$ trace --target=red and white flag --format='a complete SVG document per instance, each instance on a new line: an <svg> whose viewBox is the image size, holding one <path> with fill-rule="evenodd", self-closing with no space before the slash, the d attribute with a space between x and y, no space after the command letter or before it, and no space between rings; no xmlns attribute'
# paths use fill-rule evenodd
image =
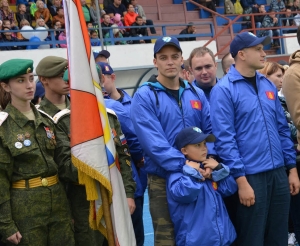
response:
<svg viewBox="0 0 300 246"><path fill-rule="evenodd" d="M98 230L109 239L113 234L113 240L115 245L126 246L135 246L136 244L132 223L122 179L120 172L116 165L116 151L108 120L104 101L99 83L99 79L87 29L80 0L64 0L64 6L66 27L69 64L69 78L71 89L71 143L72 161L78 169L79 184L85 184L87 195L87 200L91 201L90 212L90 224L91 228ZM109 223L112 222L112 230L109 230ZM109 217L110 221L106 218Z"/></svg>

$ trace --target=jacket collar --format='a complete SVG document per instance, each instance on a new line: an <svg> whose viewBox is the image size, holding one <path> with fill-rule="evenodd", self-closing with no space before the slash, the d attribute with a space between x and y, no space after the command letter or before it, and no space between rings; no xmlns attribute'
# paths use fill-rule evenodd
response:
<svg viewBox="0 0 300 246"><path fill-rule="evenodd" d="M21 128L23 128L30 120L10 103L9 103L5 109L4 111L7 112L14 122ZM49 125L47 121L41 116L33 104L30 105L34 113L35 117L35 127L37 128L40 124Z"/></svg>
<svg viewBox="0 0 300 246"><path fill-rule="evenodd" d="M48 114L53 117L54 115L60 111L62 111L57 107L45 97L44 97L40 104L40 109L44 111ZM70 102L67 96L66 95L66 100L65 100L67 108L70 109Z"/></svg>
<svg viewBox="0 0 300 246"><path fill-rule="evenodd" d="M230 82L234 83L235 82L241 81L245 81L245 79L236 69L234 64L232 65L231 65L230 69L226 76L228 76ZM261 73L256 72L256 76L259 78L263 77L264 79L264 75L260 74Z"/></svg>

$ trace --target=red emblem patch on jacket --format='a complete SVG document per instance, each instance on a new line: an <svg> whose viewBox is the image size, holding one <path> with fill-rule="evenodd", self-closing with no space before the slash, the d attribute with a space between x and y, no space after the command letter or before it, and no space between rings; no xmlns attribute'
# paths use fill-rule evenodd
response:
<svg viewBox="0 0 300 246"><path fill-rule="evenodd" d="M190 100L190 101L192 108L199 110L203 109L202 108L202 106L201 101L197 100Z"/></svg>
<svg viewBox="0 0 300 246"><path fill-rule="evenodd" d="M274 92L270 91L266 91L267 98L271 100L275 100L275 97Z"/></svg>
<svg viewBox="0 0 300 246"><path fill-rule="evenodd" d="M214 190L217 190L218 186L216 182L212 182L212 186Z"/></svg>

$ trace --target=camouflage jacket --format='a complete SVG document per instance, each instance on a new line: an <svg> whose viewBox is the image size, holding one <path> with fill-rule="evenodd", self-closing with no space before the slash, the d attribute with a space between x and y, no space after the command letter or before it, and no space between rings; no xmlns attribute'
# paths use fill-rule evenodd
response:
<svg viewBox="0 0 300 246"><path fill-rule="evenodd" d="M108 118L115 144L118 158L120 166L120 170L124 185L125 191L127 198L133 198L134 200L134 196L136 185L136 184L132 177L131 160L131 158L128 145L127 144L124 134L122 132L120 123L115 113L111 110L107 109Z"/></svg>
<svg viewBox="0 0 300 246"><path fill-rule="evenodd" d="M274 23L272 18L268 15L266 15L263 20L261 28L273 27L278 26L278 22L276 23ZM262 30L261 32L260 30L260 35L258 36L266 36L268 35L268 31L270 30Z"/></svg>
<svg viewBox="0 0 300 246"><path fill-rule="evenodd" d="M40 114L32 104L31 106L35 116L35 121L30 120L9 103L6 109L1 113L0 128L0 213L0 233L5 239L18 231L18 229L13 220L12 217L10 201L10 193L11 183L20 180L26 180L38 177L48 177L57 174L57 166L54 160L55 148L56 148L55 139L58 140L59 136L58 132L54 129L54 125L51 121ZM25 140L30 140L30 145L26 144ZM4 112L8 113L6 120L5 118L6 114Z"/></svg>
<svg viewBox="0 0 300 246"><path fill-rule="evenodd" d="M58 108L46 98L44 97L39 106L38 109L41 113L46 113L49 117L56 125L62 131L62 135L57 143L56 149L55 160L58 166L58 170L60 179L66 182L78 182L78 174L77 169L71 162L70 134L70 102L67 96L66 101L67 109L61 110ZM64 153L63 155L60 153Z"/></svg>
<svg viewBox="0 0 300 246"><path fill-rule="evenodd" d="M111 111L108 115L109 122L112 129L112 132L116 132L115 141L116 150L119 157L119 161L121 169L121 175L123 179L126 195L129 198L134 198L135 187L135 183L132 177L132 173L130 163L128 164L127 159L130 162L130 156L127 144L121 144L120 136L124 136L121 130L119 122L115 114L114 115ZM48 100L45 97L40 104L39 110L43 111L50 115L59 127L64 130L65 134L68 138L64 138L64 141L57 142L57 148L59 152L63 152L71 158L70 137L70 116L69 114L56 118L60 110ZM60 178L68 181L72 180L72 176L77 178L77 168L70 164L70 160L64 160L60 159L55 159L59 166L59 174ZM67 108L70 109L70 102L68 98L66 100ZM73 170L76 169L76 172Z"/></svg>

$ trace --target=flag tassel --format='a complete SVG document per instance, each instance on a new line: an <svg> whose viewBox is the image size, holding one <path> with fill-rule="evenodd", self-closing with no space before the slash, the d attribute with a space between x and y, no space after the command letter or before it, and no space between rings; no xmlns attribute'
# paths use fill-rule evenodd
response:
<svg viewBox="0 0 300 246"><path fill-rule="evenodd" d="M107 237L108 243L109 246L115 246L114 233L111 216L109 203L108 201L109 197L106 189L100 184L100 191L103 203L102 205L103 207L103 214L106 226ZM97 223L99 224L98 221Z"/></svg>

